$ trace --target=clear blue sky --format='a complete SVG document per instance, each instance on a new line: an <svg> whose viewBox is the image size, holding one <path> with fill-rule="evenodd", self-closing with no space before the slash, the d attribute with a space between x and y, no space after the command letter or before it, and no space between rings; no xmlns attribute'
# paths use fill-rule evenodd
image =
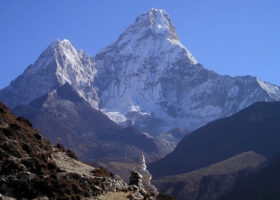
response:
<svg viewBox="0 0 280 200"><path fill-rule="evenodd" d="M118 37L134 20L137 16L151 8L158 8L165 9L172 18L181 41L204 66L221 74L238 75L253 75L276 84L280 85L280 0L274 0L78 0L0 0L0 88L6 86L23 71L28 65L33 63L43 50L53 41L57 38L61 39L68 38L75 47L83 49L88 53L93 56L101 49L115 41Z"/></svg>

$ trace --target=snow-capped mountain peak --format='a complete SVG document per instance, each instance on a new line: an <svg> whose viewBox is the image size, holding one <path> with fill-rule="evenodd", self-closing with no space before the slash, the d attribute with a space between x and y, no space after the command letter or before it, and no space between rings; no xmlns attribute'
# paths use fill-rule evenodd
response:
<svg viewBox="0 0 280 200"><path fill-rule="evenodd" d="M121 35L116 42L101 51L93 58L89 56L82 50L76 50L68 40L56 40L43 52L35 63L27 68L24 73L15 80L6 88L0 91L0 100L13 107L19 104L26 104L61 85L68 84L87 102L93 107L102 111L117 123L129 124L141 130L154 135L176 128L181 128L192 130L212 120L232 114L257 101L274 101L280 99L280 87L249 76L239 77L221 76L202 67L180 41L176 33L175 28L166 11L158 9L153 9L140 15Z"/></svg>
<svg viewBox="0 0 280 200"><path fill-rule="evenodd" d="M279 86L263 81L258 78L256 79L261 88L272 98L275 99L280 99L280 90ZM267 99L266 100L267 102Z"/></svg>
<svg viewBox="0 0 280 200"><path fill-rule="evenodd" d="M3 98L11 97L7 104L12 107L19 104L26 104L39 97L47 93L51 90L60 85L63 85L67 83L73 87L79 93L81 97L88 101L94 108L98 108L98 98L94 88L91 86L96 72L92 58L83 52L74 48L70 41L65 39L61 41L57 39L48 46L34 63L27 68L24 73L11 83L8 87L3 90L2 94Z"/></svg>
<svg viewBox="0 0 280 200"><path fill-rule="evenodd" d="M153 134L167 131L173 128L183 128L192 130L212 120L232 114L254 102L263 100L267 98L268 101L280 99L276 91L279 87L273 88L271 84L266 85L259 81L257 83L256 78L221 76L202 67L185 47L181 43L176 33L175 28L171 20L166 11L158 9L153 9L140 15L130 27L121 35L117 41L99 53L95 59L98 70L95 80L95 85L98 89L98 94L101 101L101 109L113 120L119 123L123 123L127 120L129 124L132 124L141 130ZM271 94L266 93L269 87Z"/></svg>
<svg viewBox="0 0 280 200"><path fill-rule="evenodd" d="M137 17L134 24L135 25L131 26L130 32L131 31L136 27L140 27L145 31L152 31L153 34L161 34L165 35L172 40L178 40L177 34L176 34L174 25L173 24L168 14L165 10L157 9L152 8L149 12L144 13L138 17Z"/></svg>
<svg viewBox="0 0 280 200"><path fill-rule="evenodd" d="M74 66L76 62L80 62L78 58L79 56L77 51L70 42L69 40L65 39L61 41L57 39L49 45L43 52L33 65L32 65L25 71L28 73L37 73L38 70L42 70L46 68L56 68L59 66L55 65L50 64L57 61L61 56L64 60L68 60Z"/></svg>
<svg viewBox="0 0 280 200"><path fill-rule="evenodd" d="M50 44L47 49L52 49L61 48L59 49L68 48L74 48L70 41L67 39L60 40L58 37L57 39Z"/></svg>
<svg viewBox="0 0 280 200"><path fill-rule="evenodd" d="M115 43L102 50L97 56L97 57L111 56L120 55L124 57L137 57L143 61L143 62L151 57L162 56L168 52L168 57L165 59L172 59L178 56L178 54L182 54L187 57L189 63L196 64L197 62L190 52L184 47L180 41L175 30L175 28L169 16L166 11L158 9L152 9L148 12L146 12L137 17L133 24L121 35Z"/></svg>

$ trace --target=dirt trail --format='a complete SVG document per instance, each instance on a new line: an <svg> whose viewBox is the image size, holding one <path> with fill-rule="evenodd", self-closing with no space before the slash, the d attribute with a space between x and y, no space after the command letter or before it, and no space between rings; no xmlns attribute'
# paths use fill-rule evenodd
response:
<svg viewBox="0 0 280 200"><path fill-rule="evenodd" d="M62 169L68 172L76 173L81 174L92 177L94 175L90 172L92 171L96 168L81 162L68 156L67 156L65 152L60 152L56 150L54 150L54 152L52 156L54 161L55 161L57 166Z"/></svg>

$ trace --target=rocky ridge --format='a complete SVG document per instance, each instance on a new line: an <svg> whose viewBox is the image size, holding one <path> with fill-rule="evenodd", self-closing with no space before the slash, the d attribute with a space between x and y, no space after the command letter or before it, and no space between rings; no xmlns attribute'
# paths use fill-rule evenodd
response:
<svg viewBox="0 0 280 200"><path fill-rule="evenodd" d="M137 199L155 199L158 198L142 188L146 192L140 195L138 187L133 185L129 186L118 176L111 173L103 168L97 168L78 161L73 152L64 148L61 144L54 146L39 133L36 129L32 128L30 121L22 117L15 117L4 104L0 103L0 193L2 198L11 199L15 198L20 199L24 198L31 199L102 199L108 195L121 193L126 195L126 199L132 199L128 196L141 196Z"/></svg>

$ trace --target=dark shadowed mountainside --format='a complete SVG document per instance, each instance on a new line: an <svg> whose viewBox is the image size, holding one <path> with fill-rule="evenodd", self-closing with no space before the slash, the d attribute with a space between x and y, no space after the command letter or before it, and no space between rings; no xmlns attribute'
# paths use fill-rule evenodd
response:
<svg viewBox="0 0 280 200"><path fill-rule="evenodd" d="M256 103L251 106L229 117L214 121L196 130L182 140L175 149L174 151L162 159L150 165L150 170L155 177L185 173L191 171L216 163L243 152L253 151L267 158L272 157L280 152L280 122L280 102L274 102L266 103Z"/></svg>
<svg viewBox="0 0 280 200"><path fill-rule="evenodd" d="M245 152L225 160L200 169L185 173L171 176L167 176L163 177L153 180L153 184L155 184L160 191L164 191L173 195L179 200L216 200L222 195L226 194L233 188L235 183L240 177L245 176L253 171L257 170L264 163L266 159L262 156L259 155L254 152Z"/></svg>
<svg viewBox="0 0 280 200"><path fill-rule="evenodd" d="M276 200L280 199L280 157L278 154L277 156L267 162L263 168L257 172L249 176L243 177L236 181L235 186L227 195L223 196L220 200L236 200L234 199L243 200Z"/></svg>
<svg viewBox="0 0 280 200"><path fill-rule="evenodd" d="M54 143L61 143L67 147L75 151L81 159L90 162L100 159L105 160L107 159L120 161L121 160L130 161L134 159L138 159L143 150L150 158L157 156L158 151L158 147L154 140L149 136L130 127L123 128L116 124L100 111L94 109L77 94L70 85L66 84L53 90L47 94L35 100L28 105L21 105L12 110L18 115L23 116L31 120L35 127L40 129L44 136L51 140Z"/></svg>

